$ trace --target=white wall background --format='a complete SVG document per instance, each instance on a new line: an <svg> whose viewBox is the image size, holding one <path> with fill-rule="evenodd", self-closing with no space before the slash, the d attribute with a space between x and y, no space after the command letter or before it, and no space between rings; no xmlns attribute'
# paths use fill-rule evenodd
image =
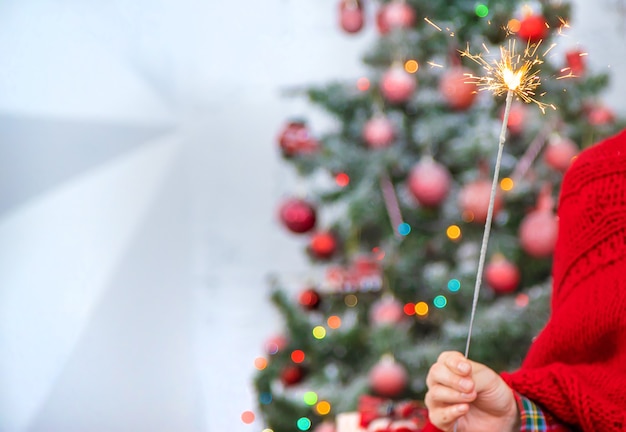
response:
<svg viewBox="0 0 626 432"><path fill-rule="evenodd" d="M273 139L286 117L310 113L313 129L323 129L326 120L301 100L284 99L279 92L285 87L340 78L357 78L361 70L359 59L372 34L347 37L336 28L336 0L278 0L222 2L207 0L4 0L0 6L0 432L259 431L261 424L243 425L239 414L256 406L250 384L254 358L262 352L262 344L279 326L268 303L266 277L273 271L295 275L307 269L298 240L281 230L274 217L278 199L299 187L291 172L281 162ZM622 114L626 113L625 30L620 1L577 2L570 40L587 48L594 69L611 68L614 86L605 99Z"/></svg>

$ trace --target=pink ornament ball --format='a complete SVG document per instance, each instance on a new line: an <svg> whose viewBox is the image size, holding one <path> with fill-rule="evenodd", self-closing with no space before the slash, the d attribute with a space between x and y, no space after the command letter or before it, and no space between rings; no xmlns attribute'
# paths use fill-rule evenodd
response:
<svg viewBox="0 0 626 432"><path fill-rule="evenodd" d="M407 385L408 379L408 374L405 368L400 364L389 358L385 357L373 367L369 374L369 382L372 389L378 394L382 396L391 397L397 396L403 392Z"/></svg>
<svg viewBox="0 0 626 432"><path fill-rule="evenodd" d="M380 326L397 324L402 321L405 315L404 313L403 306L394 296L385 296L373 303L370 313L370 319L373 324Z"/></svg>
<svg viewBox="0 0 626 432"><path fill-rule="evenodd" d="M405 71L403 67L399 65L393 66L385 72L381 80L380 87L384 98L389 102L397 104L406 102L411 98L417 87L417 83L415 79L412 75Z"/></svg>
<svg viewBox="0 0 626 432"><path fill-rule="evenodd" d="M485 271L485 278L488 285L498 294L507 294L515 291L519 284L521 276L520 277L520 272L516 265L507 260L503 255L496 255L487 265Z"/></svg>
<svg viewBox="0 0 626 432"><path fill-rule="evenodd" d="M347 33L352 34L357 33L364 27L364 12L360 3L356 0L341 0L339 6L339 19L340 27Z"/></svg>
<svg viewBox="0 0 626 432"><path fill-rule="evenodd" d="M551 141L547 146L544 153L544 161L548 166L557 171L564 173L569 167L575 157L579 152L577 145L572 140L565 138L559 138L561 139Z"/></svg>
<svg viewBox="0 0 626 432"><path fill-rule="evenodd" d="M373 149L377 149L389 147L393 142L395 138L395 128L392 122L385 116L380 115L372 118L365 123L363 130L363 137L368 146Z"/></svg>
<svg viewBox="0 0 626 432"><path fill-rule="evenodd" d="M464 219L476 223L484 224L487 219L492 183L486 180L477 180L464 186L459 194L459 205L464 215ZM497 189L494 204L493 215L494 219L502 208L503 204L502 196Z"/></svg>
<svg viewBox="0 0 626 432"><path fill-rule="evenodd" d="M284 226L293 233L305 233L313 229L316 223L316 210L311 204L304 200L296 198L293 198L286 201L280 206L279 213L279 217Z"/></svg>
<svg viewBox="0 0 626 432"><path fill-rule="evenodd" d="M477 95L477 90L476 85L468 82L468 74L472 74L470 70L462 67L453 67L442 76L439 86L439 90L444 99L449 107L455 110L465 110L472 106Z"/></svg>
<svg viewBox="0 0 626 432"><path fill-rule="evenodd" d="M554 250L556 244L558 232L558 222L557 218L551 210L540 209L532 212L525 216L520 225L519 232L519 238L522 249L529 255L536 258L543 258L551 256Z"/></svg>
<svg viewBox="0 0 626 432"><path fill-rule="evenodd" d="M527 114L527 108L523 103L519 102L514 102L511 107L507 124L507 128L510 134L514 136L522 135L526 124ZM502 111L501 116L502 120L504 115L504 111Z"/></svg>
<svg viewBox="0 0 626 432"><path fill-rule="evenodd" d="M387 29L397 29L395 28L406 29L412 27L415 22L416 16L415 12L411 6L404 2L399 1L395 1L382 6L382 14L380 19L384 22L384 27Z"/></svg>
<svg viewBox="0 0 626 432"><path fill-rule="evenodd" d="M426 207L434 207L438 206L445 200L449 193L451 182L451 177L448 171L444 166L429 158L424 158L411 169L408 179L408 188L411 193L420 204Z"/></svg>

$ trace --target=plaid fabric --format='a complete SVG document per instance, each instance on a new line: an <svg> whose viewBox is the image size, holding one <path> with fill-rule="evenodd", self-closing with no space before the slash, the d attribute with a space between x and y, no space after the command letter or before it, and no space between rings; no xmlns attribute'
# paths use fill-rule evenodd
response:
<svg viewBox="0 0 626 432"><path fill-rule="evenodd" d="M568 432L571 430L564 426L554 419L549 413L545 412L537 405L527 398L515 392L515 395L521 416L521 427L520 432Z"/></svg>

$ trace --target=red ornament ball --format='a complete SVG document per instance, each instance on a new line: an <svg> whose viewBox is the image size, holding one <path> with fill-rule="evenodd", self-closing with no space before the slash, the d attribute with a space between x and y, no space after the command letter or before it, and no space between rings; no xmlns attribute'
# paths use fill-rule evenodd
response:
<svg viewBox="0 0 626 432"><path fill-rule="evenodd" d="M451 177L448 171L444 166L429 158L424 158L411 169L408 179L408 187L410 192L420 204L426 207L435 207L441 204L445 199L450 191Z"/></svg>
<svg viewBox="0 0 626 432"><path fill-rule="evenodd" d="M548 257L553 253L556 243L558 232L558 221L551 209L540 209L533 211L526 215L520 224L519 233L520 244L523 250L529 255L536 258L543 258Z"/></svg>
<svg viewBox="0 0 626 432"><path fill-rule="evenodd" d="M406 29L411 27L415 24L416 14L412 7L408 3L397 1L385 4L381 8L381 12L380 19L382 26L386 29L385 33L392 29Z"/></svg>
<svg viewBox="0 0 626 432"><path fill-rule="evenodd" d="M394 296L384 296L375 302L370 309L370 319L373 324L381 326L398 324L405 317L403 306Z"/></svg>
<svg viewBox="0 0 626 432"><path fill-rule="evenodd" d="M381 396L392 397L397 396L403 392L407 385L408 379L408 374L405 368L400 364L396 362L391 358L383 357L371 370L369 374L369 382L372 389Z"/></svg>
<svg viewBox="0 0 626 432"><path fill-rule="evenodd" d="M459 194L459 199L458 203L463 213L465 220L477 223L484 224L487 219L488 210L492 185L489 181L480 179L464 186ZM495 218L503 206L503 199L499 190L497 190L494 202L493 217Z"/></svg>
<svg viewBox="0 0 626 432"><path fill-rule="evenodd" d="M511 135L517 136L521 134L524 130L525 125L527 116L527 107L523 103L519 102L514 102L511 107L507 124L507 128ZM504 109L501 114L501 120L504 116Z"/></svg>
<svg viewBox="0 0 626 432"><path fill-rule="evenodd" d="M403 103L409 100L417 88L417 83L415 79L412 75L405 71L401 65L394 65L385 72L381 80L380 87L384 98L391 103Z"/></svg>
<svg viewBox="0 0 626 432"><path fill-rule="evenodd" d="M598 104L593 106L588 109L587 116L589 124L593 126L602 126L606 125L611 124L615 121L615 116L612 110L602 104Z"/></svg>
<svg viewBox="0 0 626 432"><path fill-rule="evenodd" d="M352 34L359 32L363 28L364 22L364 12L361 3L357 0L341 0L339 4L339 19L340 27L346 32Z"/></svg>
<svg viewBox="0 0 626 432"><path fill-rule="evenodd" d="M315 153L319 148L318 142L312 137L305 122L301 121L289 121L283 128L279 134L278 139L279 144L282 154L286 157Z"/></svg>
<svg viewBox="0 0 626 432"><path fill-rule="evenodd" d="M469 108L473 103L477 95L476 85L468 82L467 74L471 74L471 70L461 67L453 67L442 76L439 86L439 90L449 107L456 110L464 110Z"/></svg>
<svg viewBox="0 0 626 432"><path fill-rule="evenodd" d="M293 198L286 201L280 206L279 213L279 217L284 226L292 232L295 233L306 233L315 227L317 217L315 208L311 204L304 200L296 198Z"/></svg>
<svg viewBox="0 0 626 432"><path fill-rule="evenodd" d="M393 142L395 138L395 128L392 122L385 116L379 115L373 117L365 123L363 130L363 137L368 146L373 149L377 149L389 147Z"/></svg>
<svg viewBox="0 0 626 432"><path fill-rule="evenodd" d="M337 241L333 233L328 231L323 231L314 234L311 238L309 246L309 251L313 257L322 260L331 258L335 252L337 247Z"/></svg>
<svg viewBox="0 0 626 432"><path fill-rule="evenodd" d="M307 310L314 310L318 308L321 302L321 298L319 294L315 289L310 288L303 291L300 295L298 301L301 306Z"/></svg>
<svg viewBox="0 0 626 432"><path fill-rule="evenodd" d="M564 172L569 168L574 158L579 152L577 145L572 140L565 138L558 138L560 139L551 140L546 147L544 154L544 160L547 165L557 171Z"/></svg>
<svg viewBox="0 0 626 432"><path fill-rule="evenodd" d="M301 366L297 365L287 365L280 373L280 379L284 386L291 386L300 383L304 377L304 370Z"/></svg>
<svg viewBox="0 0 626 432"><path fill-rule="evenodd" d="M517 34L520 39L534 43L538 42L543 39L548 35L548 30L546 19L542 15L530 14L522 19L520 22L520 26Z"/></svg>
<svg viewBox="0 0 626 432"><path fill-rule="evenodd" d="M498 294L505 294L513 292L517 289L521 278L519 269L516 265L509 261L503 256L498 254L493 257L487 265L485 269L485 279L489 286Z"/></svg>

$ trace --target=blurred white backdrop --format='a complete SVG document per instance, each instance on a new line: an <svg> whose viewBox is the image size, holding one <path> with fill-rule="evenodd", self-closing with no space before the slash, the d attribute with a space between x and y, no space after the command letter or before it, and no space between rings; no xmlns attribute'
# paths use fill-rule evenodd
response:
<svg viewBox="0 0 626 432"><path fill-rule="evenodd" d="M284 98L280 91L291 86L355 78L363 71L359 57L374 35L345 36L336 26L337 0L277 0L222 2L207 0L6 0L0 3L0 298L0 432L260 431L260 422L245 426L239 416L256 405L250 383L254 358L262 353L263 343L280 326L267 300L267 276L272 272L294 274L307 269L300 241L282 230L275 218L277 200L299 187L292 173L280 160L274 138L286 118L306 114L314 131L323 129L329 120L301 100ZM626 111L624 24L619 1L577 2L569 44L581 44L589 53L593 69L611 68L613 85L605 100L623 115Z"/></svg>

